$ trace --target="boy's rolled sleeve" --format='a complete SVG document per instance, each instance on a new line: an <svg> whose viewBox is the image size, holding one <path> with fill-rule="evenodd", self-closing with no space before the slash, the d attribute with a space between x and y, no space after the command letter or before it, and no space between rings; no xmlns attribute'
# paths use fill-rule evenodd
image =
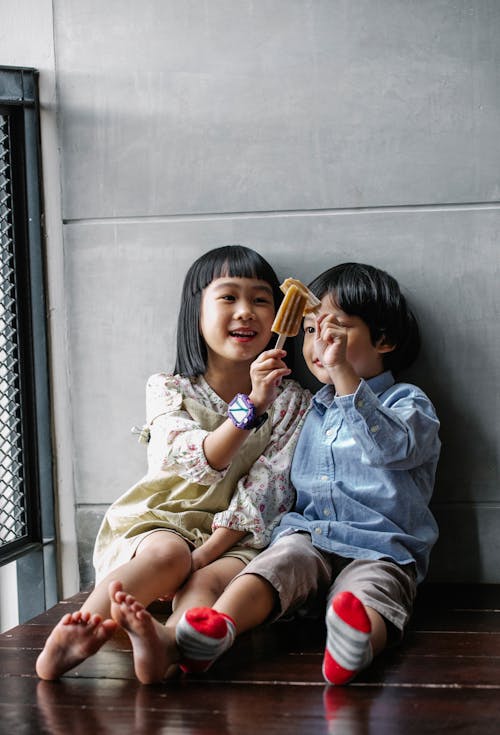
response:
<svg viewBox="0 0 500 735"><path fill-rule="evenodd" d="M344 418L348 423L355 439L361 446L366 462L375 466L384 466L405 469L417 466L428 458L430 448L436 446L439 423L431 402L423 392L407 384L399 384L397 390L391 394L390 399L386 404L374 393L363 379L355 393L347 396L336 396L335 401L342 411Z"/></svg>

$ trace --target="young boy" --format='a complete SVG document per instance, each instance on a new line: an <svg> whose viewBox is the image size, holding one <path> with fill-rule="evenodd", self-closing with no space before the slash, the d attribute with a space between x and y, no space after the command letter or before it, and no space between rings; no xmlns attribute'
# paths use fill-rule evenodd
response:
<svg viewBox="0 0 500 735"><path fill-rule="evenodd" d="M175 642L117 582L110 588L113 618L128 630L143 670L165 671L168 664L180 657L183 670L205 671L232 643L236 634L310 605L321 595L328 594L327 638L322 671L327 684L346 684L387 646L400 640L412 610L417 585L426 575L430 551L439 533L429 507L440 448L439 425L433 406L425 394L414 385L394 382L393 374L413 363L420 345L418 327L394 278L371 266L349 263L331 268L313 281L309 288L322 300L319 313L305 316L303 354L310 372L325 385L316 395L297 444L290 475L297 494L295 509L284 516L274 533L272 543L234 579L212 608L192 608L185 613L177 625ZM159 665L158 649L164 651Z"/></svg>

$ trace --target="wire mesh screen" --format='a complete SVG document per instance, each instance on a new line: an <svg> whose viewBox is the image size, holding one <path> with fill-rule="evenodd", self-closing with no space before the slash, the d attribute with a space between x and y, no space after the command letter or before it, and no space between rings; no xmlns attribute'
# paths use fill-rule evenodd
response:
<svg viewBox="0 0 500 735"><path fill-rule="evenodd" d="M27 534L27 524L26 501L24 490L21 432L21 415L19 381L19 356L17 334L16 288L14 262L13 213L9 136L9 116L0 115L0 549L6 545L24 538Z"/></svg>

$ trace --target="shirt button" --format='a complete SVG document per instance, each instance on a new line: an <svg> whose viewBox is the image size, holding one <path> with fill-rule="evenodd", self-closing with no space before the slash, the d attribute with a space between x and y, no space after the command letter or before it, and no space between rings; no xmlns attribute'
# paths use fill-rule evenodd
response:
<svg viewBox="0 0 500 735"><path fill-rule="evenodd" d="M323 481L328 481L328 475L322 475L320 479Z"/></svg>
<svg viewBox="0 0 500 735"><path fill-rule="evenodd" d="M361 408L363 407L365 402L363 401L365 400L361 399L357 401L356 406L357 408Z"/></svg>
<svg viewBox="0 0 500 735"><path fill-rule="evenodd" d="M331 436L333 434L333 430L332 429L328 429L326 432L326 433L327 436Z"/></svg>
<svg viewBox="0 0 500 735"><path fill-rule="evenodd" d="M323 532L322 531L320 527L316 527L315 529L315 533L319 535Z"/></svg>
<svg viewBox="0 0 500 735"><path fill-rule="evenodd" d="M327 508L326 507L323 511L323 515L325 516L329 516L330 514L330 510Z"/></svg>
<svg viewBox="0 0 500 735"><path fill-rule="evenodd" d="M370 427L370 432L373 433L373 434L378 432L380 427L379 426L375 424Z"/></svg>

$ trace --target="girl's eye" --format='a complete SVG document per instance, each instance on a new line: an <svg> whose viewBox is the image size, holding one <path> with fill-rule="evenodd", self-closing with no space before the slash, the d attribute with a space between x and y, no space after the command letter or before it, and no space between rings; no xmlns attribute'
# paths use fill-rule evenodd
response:
<svg viewBox="0 0 500 735"><path fill-rule="evenodd" d="M231 301L235 301L235 297L233 295L227 294L226 295L222 295L221 298L222 300Z"/></svg>
<svg viewBox="0 0 500 735"><path fill-rule="evenodd" d="M308 326L304 327L304 332L307 334L314 334L315 332L316 331L314 326Z"/></svg>
<svg viewBox="0 0 500 735"><path fill-rule="evenodd" d="M260 304L270 304L272 303L270 298L264 297L258 297L255 299L255 303Z"/></svg>

